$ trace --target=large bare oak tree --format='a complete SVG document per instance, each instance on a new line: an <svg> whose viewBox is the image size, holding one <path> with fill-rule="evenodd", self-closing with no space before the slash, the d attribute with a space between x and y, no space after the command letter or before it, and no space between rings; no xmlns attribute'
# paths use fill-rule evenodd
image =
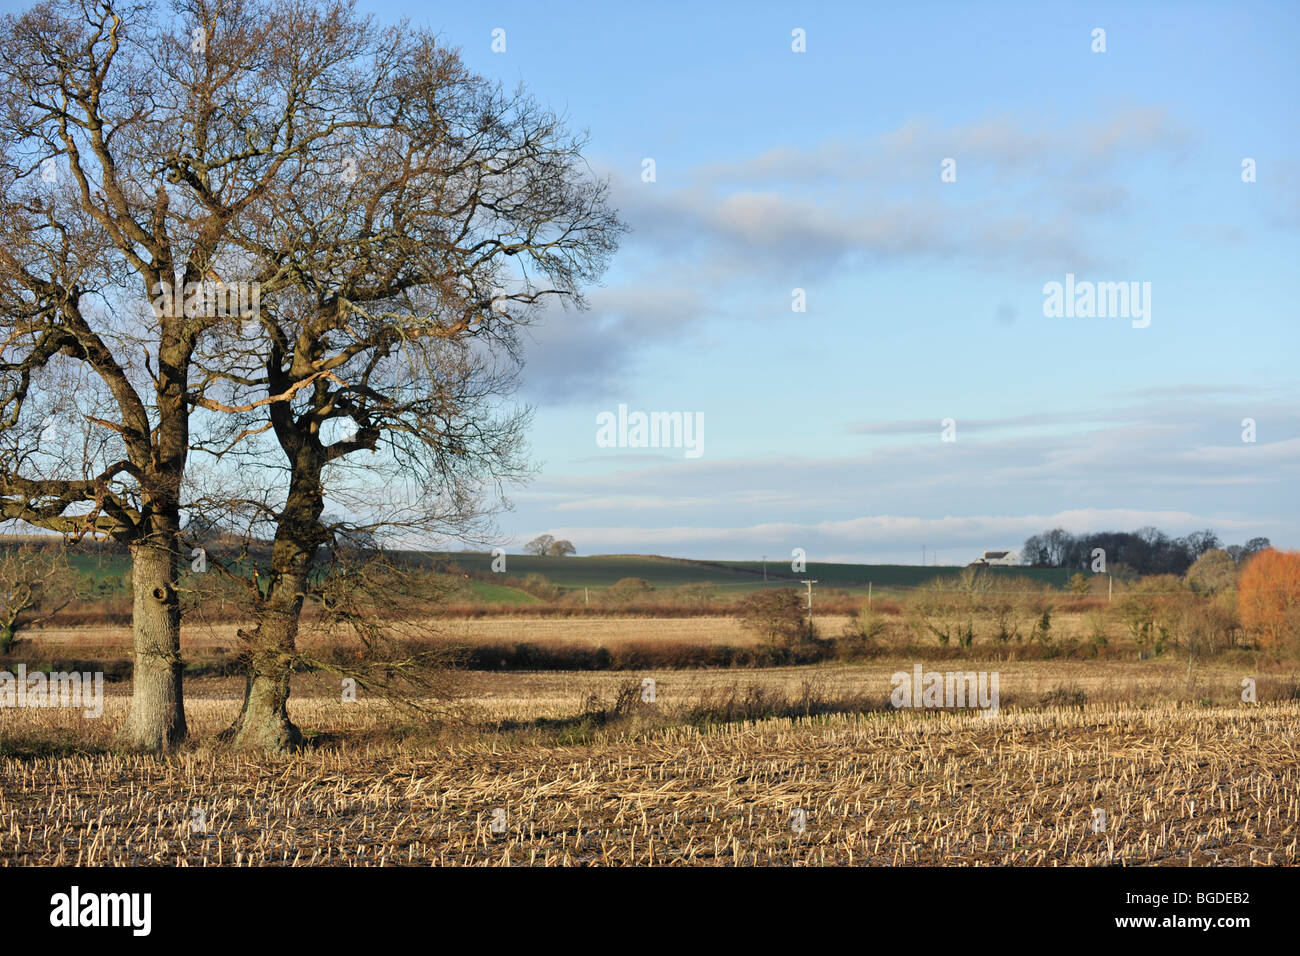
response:
<svg viewBox="0 0 1300 956"><path fill-rule="evenodd" d="M251 671L235 742L277 751L298 741L284 703L313 556L330 534L321 518L331 488L365 530L466 531L484 514L494 485L525 470L519 454L523 415L503 404L518 356L513 330L553 301L582 305L581 288L601 275L622 228L581 156L582 140L522 94L509 95L471 72L431 35L402 26L382 29L344 3L179 0L169 6L53 0L0 24L0 514L66 534L108 534L130 547L134 584L135 686L124 738L135 747L164 750L185 738L177 585L182 516L215 507L253 512L273 539L269 575L254 585L255 626L243 634ZM197 448L218 480L261 489L218 497L196 487L191 461Z"/></svg>
<svg viewBox="0 0 1300 956"><path fill-rule="evenodd" d="M285 183L280 170L295 157L321 151L342 126L365 127L385 113L395 79L390 64L403 35L355 16L349 5L247 0L181 0L169 5L53 0L0 23L0 368L0 513L58 532L109 534L130 547L134 588L135 685L124 740L151 751L173 746L185 737L177 582L178 541L193 411L204 408L204 378L194 375L193 358L202 335L230 320L194 291L226 284L223 273L240 267L231 229ZM82 453L47 441L52 420L58 434L79 430ZM261 276L266 293L287 276ZM242 314L254 308L246 295L234 310ZM311 381L293 381L287 390L305 388Z"/></svg>
<svg viewBox="0 0 1300 956"><path fill-rule="evenodd" d="M269 431L284 457L288 486L281 501L250 499L275 525L269 577L256 591L257 626L243 634L251 671L243 709L233 731L236 744L279 751L299 742L286 708L299 619L312 585L312 558L334 532L321 520L329 497L347 506L353 531L465 535L493 508L500 482L526 472L520 453L524 415L506 405L518 359L515 331L553 302L582 306L582 287L600 276L623 228L606 203L606 188L582 161L583 140L568 133L557 116L468 72L457 55L423 32L411 32L392 61L396 80L383 122L338 130L324 156L304 156L280 169L283 185L258 204L259 214L241 222L236 241L245 256L265 273L294 277L262 297L257 322L213 331L200 362L210 387L230 394L211 408L239 412L227 424L229 439L213 457L266 459L251 438Z"/></svg>

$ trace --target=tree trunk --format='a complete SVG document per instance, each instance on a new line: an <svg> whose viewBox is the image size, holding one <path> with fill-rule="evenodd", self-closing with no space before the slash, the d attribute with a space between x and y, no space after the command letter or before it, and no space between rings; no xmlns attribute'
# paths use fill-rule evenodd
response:
<svg viewBox="0 0 1300 956"><path fill-rule="evenodd" d="M227 732L233 746L273 753L288 752L301 744L303 736L287 715L287 705L299 623L308 584L308 571L314 542L307 548L292 540L292 532L281 527L273 547L271 572L266 595L257 607L257 622L251 633L240 631L240 637L248 646L249 670L243 707L235 723Z"/></svg>
<svg viewBox="0 0 1300 956"><path fill-rule="evenodd" d="M175 547L138 544L131 547L132 562L134 658L133 691L129 716L121 732L122 741L129 747L155 752L171 749L183 741L187 733L182 690L182 663L180 655L180 613L176 586L178 578Z"/></svg>
<svg viewBox="0 0 1300 956"><path fill-rule="evenodd" d="M262 750L271 753L283 753L300 746L303 737L287 714L292 663L301 604L300 600L290 601L288 607L264 607L252 635L241 634L251 645L250 663L243 705L238 719L230 731L232 745L239 748Z"/></svg>
<svg viewBox="0 0 1300 956"><path fill-rule="evenodd" d="M259 600L256 613L257 623L251 635L241 631L240 636L249 646L249 673L243 707L235 724L228 731L233 746L280 754L301 745L301 733L288 717L287 705L299 623L307 592L312 559L323 537L319 521L324 506L320 477L326 460L318 440L304 436L290 456L293 464L288 496L277 523L266 593Z"/></svg>

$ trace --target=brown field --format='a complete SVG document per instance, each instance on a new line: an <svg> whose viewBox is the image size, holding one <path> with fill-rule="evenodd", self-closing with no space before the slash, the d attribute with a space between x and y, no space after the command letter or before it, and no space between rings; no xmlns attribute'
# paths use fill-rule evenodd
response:
<svg viewBox="0 0 1300 956"><path fill-rule="evenodd" d="M241 684L234 679L189 681L187 709L195 742L170 758L111 752L111 733L126 712L128 685L112 685L100 721L65 710L0 710L0 741L28 740L25 756L0 758L0 860L7 864L205 865L644 864L689 865L889 864L1144 865L1295 864L1300 833L1300 710L1291 672L1260 673L1258 704L1241 703L1239 666L1187 667L1176 661L933 662L933 670L999 670L1002 708L996 718L961 712L896 711L886 705L892 671L911 669L911 659L739 671L620 673L466 673L452 720L430 730L380 700L340 701L337 681L305 674L296 683L290 711L314 745L290 758L252 758L225 752L212 738L238 710ZM863 701L866 712L714 723L687 722L691 706L729 694ZM657 680L657 699L603 725L579 719L593 698L608 701L645 675ZM1105 811L1105 827L1094 833L1094 810Z"/></svg>
<svg viewBox="0 0 1300 956"><path fill-rule="evenodd" d="M532 616L450 617L430 618L408 626L412 632L471 644L517 642L615 647L629 643L672 642L695 645L755 646L761 640L732 616L646 617L611 614L548 618ZM131 630L129 625L36 628L23 633L32 654L56 654L94 658L131 656ZM236 625L227 623L188 623L182 627L182 650L187 657L200 658L217 650L237 647ZM1054 619L1055 634L1062 638L1082 638L1088 628L1083 613L1060 613ZM848 615L816 615L818 632L827 637L839 636L851 619ZM298 643L305 652L333 643L334 637L322 629L306 626ZM902 638L905 629L898 615L886 615L893 641ZM1108 636L1114 645L1125 644L1123 629L1112 620ZM976 645L990 645L988 637L976 638Z"/></svg>
<svg viewBox="0 0 1300 956"><path fill-rule="evenodd" d="M735 618L719 616L668 618L633 618L610 616L543 618L516 616L432 619L420 625L428 634L472 643L492 641L569 642L609 645L629 641L672 639L707 644L751 645L758 639L743 629ZM85 652L93 656L130 655L132 629L128 626L97 626L93 627L52 627L37 629L24 633L34 647L60 653ZM182 647L187 654L200 654L220 647L231 648L237 644L235 624L189 624L182 628ZM306 650L327 642L327 636L319 630L306 629L301 644ZM819 625L839 632L848 620L847 616L826 616L818 619Z"/></svg>

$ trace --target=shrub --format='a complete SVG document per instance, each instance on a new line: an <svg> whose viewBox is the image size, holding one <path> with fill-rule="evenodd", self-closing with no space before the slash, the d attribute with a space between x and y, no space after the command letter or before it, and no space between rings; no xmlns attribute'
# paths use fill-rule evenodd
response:
<svg viewBox="0 0 1300 956"><path fill-rule="evenodd" d="M1213 593L1231 588L1236 582L1238 571L1235 561L1225 550L1213 549L1200 556L1187 571L1186 580L1193 591L1203 594Z"/></svg>
<svg viewBox="0 0 1300 956"><path fill-rule="evenodd" d="M718 595L717 586L706 583L693 583L679 586L673 592L674 601L681 605L691 607L707 607L715 601Z"/></svg>
<svg viewBox="0 0 1300 956"><path fill-rule="evenodd" d="M1109 620L1105 612L1100 610L1087 613L1084 620L1089 642L1095 649L1108 645Z"/></svg>
<svg viewBox="0 0 1300 956"><path fill-rule="evenodd" d="M684 719L698 725L773 718L810 717L836 713L866 713L889 709L887 699L877 699L857 691L833 690L820 681L804 680L796 696L787 694L776 688L757 683L740 686L705 688L697 703L683 712Z"/></svg>
<svg viewBox="0 0 1300 956"><path fill-rule="evenodd" d="M619 580L608 588L605 595L606 600L618 604L625 604L646 598L654 590L652 585L645 579L636 577L628 577Z"/></svg>
<svg viewBox="0 0 1300 956"><path fill-rule="evenodd" d="M1020 641L1022 636L1020 632L1021 625L1016 602L1005 596L1000 596L990 604L994 640L999 644L1006 645L1012 640Z"/></svg>
<svg viewBox="0 0 1300 956"><path fill-rule="evenodd" d="M883 640L890 629L890 622L873 608L862 606L846 622L838 639L829 642L834 657L841 660L858 660L873 656L881 650Z"/></svg>
<svg viewBox="0 0 1300 956"><path fill-rule="evenodd" d="M1300 552L1270 549L1258 553L1249 561L1238 582L1238 608L1242 627L1259 640L1260 646L1270 650L1297 649L1300 645Z"/></svg>
<svg viewBox="0 0 1300 956"><path fill-rule="evenodd" d="M1041 695L1039 702L1042 707L1083 707L1087 702L1087 693L1075 684L1059 685Z"/></svg>
<svg viewBox="0 0 1300 956"><path fill-rule="evenodd" d="M743 627L757 633L765 640L779 647L790 648L811 636L801 595L793 588L781 588L756 591L742 599L737 606L737 614Z"/></svg>
<svg viewBox="0 0 1300 956"><path fill-rule="evenodd" d="M888 629L888 623L884 616L867 607L863 607L845 624L843 639L858 650L865 652L871 650L874 644L882 638Z"/></svg>
<svg viewBox="0 0 1300 956"><path fill-rule="evenodd" d="M562 593L562 589L557 586L544 576L536 573L531 573L524 576L522 580L515 586L526 593L545 601L555 600Z"/></svg>
<svg viewBox="0 0 1300 956"><path fill-rule="evenodd" d="M1052 607L1045 607L1035 622L1030 637L1031 641L1044 645L1049 645L1052 640Z"/></svg>
<svg viewBox="0 0 1300 956"><path fill-rule="evenodd" d="M978 600L977 595L987 591L988 576L977 569L966 568L959 577L956 589L938 578L918 588L917 595L909 604L907 617L908 625L918 637L929 634L936 638L940 647L947 647L955 637L961 647L969 647L974 637L974 614Z"/></svg>
<svg viewBox="0 0 1300 956"><path fill-rule="evenodd" d="M1175 575L1155 575L1141 579L1122 594L1116 604L1117 610L1128 629L1141 657L1149 652L1162 653L1168 640L1175 639L1181 610L1190 595L1183 579Z"/></svg>

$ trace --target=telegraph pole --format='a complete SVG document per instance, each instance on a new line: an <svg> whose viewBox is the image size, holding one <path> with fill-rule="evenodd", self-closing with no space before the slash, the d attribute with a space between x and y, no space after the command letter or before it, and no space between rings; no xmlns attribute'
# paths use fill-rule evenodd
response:
<svg viewBox="0 0 1300 956"><path fill-rule="evenodd" d="M766 554L762 556L763 566L763 577L765 584L767 581L766 558Z"/></svg>
<svg viewBox="0 0 1300 956"><path fill-rule="evenodd" d="M812 598L812 585L818 583L818 581L805 579L804 583L807 589L807 603L809 630L810 639L813 635Z"/></svg>

